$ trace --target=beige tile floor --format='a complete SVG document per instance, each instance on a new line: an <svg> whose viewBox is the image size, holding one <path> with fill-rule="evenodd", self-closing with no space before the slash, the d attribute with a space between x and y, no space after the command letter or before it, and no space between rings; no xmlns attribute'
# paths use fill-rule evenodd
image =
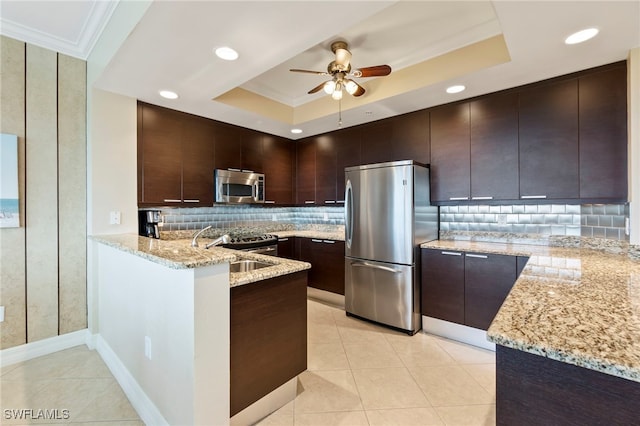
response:
<svg viewBox="0 0 640 426"><path fill-rule="evenodd" d="M2 368L0 375L0 425L53 424L65 424L105 426L133 426L144 425L114 378L96 351L91 351L84 345ZM22 421L4 410L19 410L22 409L34 409L32 417L23 412ZM55 419L37 419L39 409L44 410L59 410L49 412Z"/></svg>
<svg viewBox="0 0 640 426"><path fill-rule="evenodd" d="M480 425L495 425L495 356L493 352L423 333L410 336L346 316L343 310L310 300L308 304L308 370L298 377L298 394L295 400L261 421L260 426L344 425L399 426L445 425L465 426Z"/></svg>
<svg viewBox="0 0 640 426"><path fill-rule="evenodd" d="M260 422L261 426L292 425L372 425L418 426L425 425L495 425L495 356L492 352L422 333L410 336L345 316L344 311L312 300L308 304L308 370L299 377L297 398ZM101 426L126 426L143 425L115 380L97 353L81 345L67 350L3 368L0 373L0 425L50 424L75 424ZM6 418L5 409L68 409L69 419L24 421Z"/></svg>

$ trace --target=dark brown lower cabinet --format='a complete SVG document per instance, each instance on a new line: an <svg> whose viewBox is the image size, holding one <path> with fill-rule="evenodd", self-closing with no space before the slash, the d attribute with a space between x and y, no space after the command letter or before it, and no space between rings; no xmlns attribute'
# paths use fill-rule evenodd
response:
<svg viewBox="0 0 640 426"><path fill-rule="evenodd" d="M291 259L297 259L295 251L295 237L279 237L277 245L278 253L278 257L281 257Z"/></svg>
<svg viewBox="0 0 640 426"><path fill-rule="evenodd" d="M311 263L312 267L309 271L308 282L309 286L323 290L343 295L345 290L344 279L344 256L345 250L344 241L304 238L297 238L296 241L299 241L299 260L305 261Z"/></svg>
<svg viewBox="0 0 640 426"><path fill-rule="evenodd" d="M640 416L640 383L509 348L498 345L496 349L496 425L636 425Z"/></svg>
<svg viewBox="0 0 640 426"><path fill-rule="evenodd" d="M422 259L422 313L427 316L480 329L487 330L519 275L518 258L521 262L523 268L527 258L513 256L430 249L423 249L421 253Z"/></svg>
<svg viewBox="0 0 640 426"><path fill-rule="evenodd" d="M307 369L307 302L306 298L307 270L231 288L230 324L230 416L234 415Z"/></svg>

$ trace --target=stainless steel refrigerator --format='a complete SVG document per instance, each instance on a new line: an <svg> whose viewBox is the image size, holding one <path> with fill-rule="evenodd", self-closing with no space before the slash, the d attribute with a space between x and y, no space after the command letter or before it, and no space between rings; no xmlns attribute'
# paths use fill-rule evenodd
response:
<svg viewBox="0 0 640 426"><path fill-rule="evenodd" d="M429 170L426 166L407 160L345 168L345 309L347 314L381 323L413 334L421 329L420 295L419 244L438 238L438 207L430 205Z"/></svg>

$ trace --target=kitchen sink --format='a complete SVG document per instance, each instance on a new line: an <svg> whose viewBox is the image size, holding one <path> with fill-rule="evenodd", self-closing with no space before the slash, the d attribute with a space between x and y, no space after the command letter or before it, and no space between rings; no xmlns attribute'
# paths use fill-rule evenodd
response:
<svg viewBox="0 0 640 426"><path fill-rule="evenodd" d="M234 273L241 272L249 272L254 270L263 268L273 266L273 264L255 260L241 260L235 261L230 263L230 272Z"/></svg>

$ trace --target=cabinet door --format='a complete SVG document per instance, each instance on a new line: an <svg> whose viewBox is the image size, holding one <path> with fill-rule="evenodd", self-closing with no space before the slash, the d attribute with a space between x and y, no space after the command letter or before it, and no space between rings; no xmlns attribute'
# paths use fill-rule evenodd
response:
<svg viewBox="0 0 640 426"><path fill-rule="evenodd" d="M348 128L335 133L336 167L336 191L337 203L343 204L345 199L345 174L344 169L347 167L356 166L361 164L360 145L360 128Z"/></svg>
<svg viewBox="0 0 640 426"><path fill-rule="evenodd" d="M393 157L393 154L390 141L391 141L393 132L393 123L391 119L387 119L365 124L361 129L361 154L362 164L370 164L391 161Z"/></svg>
<svg viewBox="0 0 640 426"><path fill-rule="evenodd" d="M295 252L295 237L279 237L277 245L278 251L278 257L281 257L291 259L296 259Z"/></svg>
<svg viewBox="0 0 640 426"><path fill-rule="evenodd" d="M335 205L336 199L336 169L337 165L336 160L335 140L332 135L324 135L315 138L316 163L315 172L315 201L316 205Z"/></svg>
<svg viewBox="0 0 640 426"><path fill-rule="evenodd" d="M344 241L339 241L318 239L298 238L300 241L300 260L311 263L312 266L308 274L308 285L315 288L339 294L344 295Z"/></svg>
<svg viewBox="0 0 640 426"><path fill-rule="evenodd" d="M512 287L516 279L516 257L512 256L485 254L465 253L465 296L464 300L465 318L465 325L483 330L487 330Z"/></svg>
<svg viewBox="0 0 640 426"><path fill-rule="evenodd" d="M310 138L296 142L296 203L303 205L311 205L315 204L315 170L316 166L315 153L315 140Z"/></svg>
<svg viewBox="0 0 640 426"><path fill-rule="evenodd" d="M263 173L263 162L264 156L262 135L258 132L251 130L245 130L242 131L241 156L241 168L244 170L248 170L259 173Z"/></svg>
<svg viewBox="0 0 640 426"><path fill-rule="evenodd" d="M430 114L431 120L431 187L432 191L431 195L432 201L447 201L468 200L470 195L470 140L469 117L469 103L461 103L433 109Z"/></svg>
<svg viewBox="0 0 640 426"><path fill-rule="evenodd" d="M585 199L592 198L607 198L622 202L627 201L627 107L626 66L619 66L612 69L579 77L579 118L580 150L580 197Z"/></svg>
<svg viewBox="0 0 640 426"><path fill-rule="evenodd" d="M214 167L214 152L215 148L214 141L215 133L211 120L193 116L185 115L184 130L182 144L183 165L182 170L183 202L188 205L212 206L214 201L214 185L213 181Z"/></svg>
<svg viewBox="0 0 640 426"><path fill-rule="evenodd" d="M402 115L393 118L393 128L391 144L393 155L393 160L397 161L402 160L413 160L425 164L429 164L430 160L429 121L429 114L428 110L422 110Z"/></svg>
<svg viewBox="0 0 640 426"><path fill-rule="evenodd" d="M263 139L264 158L265 188L266 200L270 203L278 205L282 205L293 204L294 170L295 146L293 142L277 136L265 135Z"/></svg>
<svg viewBox="0 0 640 426"><path fill-rule="evenodd" d="M519 131L520 199L546 198L551 199L571 199L579 197L578 93L578 79L574 79L526 89L520 92Z"/></svg>
<svg viewBox="0 0 640 426"><path fill-rule="evenodd" d="M178 112L163 108L145 104L141 109L142 117L141 121L142 131L141 150L141 158L137 158L142 171L142 196L140 202L146 204L164 205L182 202L182 154L181 141L183 129L181 116Z"/></svg>
<svg viewBox="0 0 640 426"><path fill-rule="evenodd" d="M422 313L427 316L464 325L465 315L465 277L464 258L461 252L456 252L443 250L423 249L421 253L422 285Z"/></svg>
<svg viewBox="0 0 640 426"><path fill-rule="evenodd" d="M518 96L516 92L507 94L493 95L470 103L470 132L471 200L478 200L494 199L499 200L515 200L519 198L518 147Z"/></svg>
<svg viewBox="0 0 640 426"><path fill-rule="evenodd" d="M220 169L242 169L241 159L242 137L243 133L241 128L220 123L216 123L215 128L215 168Z"/></svg>

